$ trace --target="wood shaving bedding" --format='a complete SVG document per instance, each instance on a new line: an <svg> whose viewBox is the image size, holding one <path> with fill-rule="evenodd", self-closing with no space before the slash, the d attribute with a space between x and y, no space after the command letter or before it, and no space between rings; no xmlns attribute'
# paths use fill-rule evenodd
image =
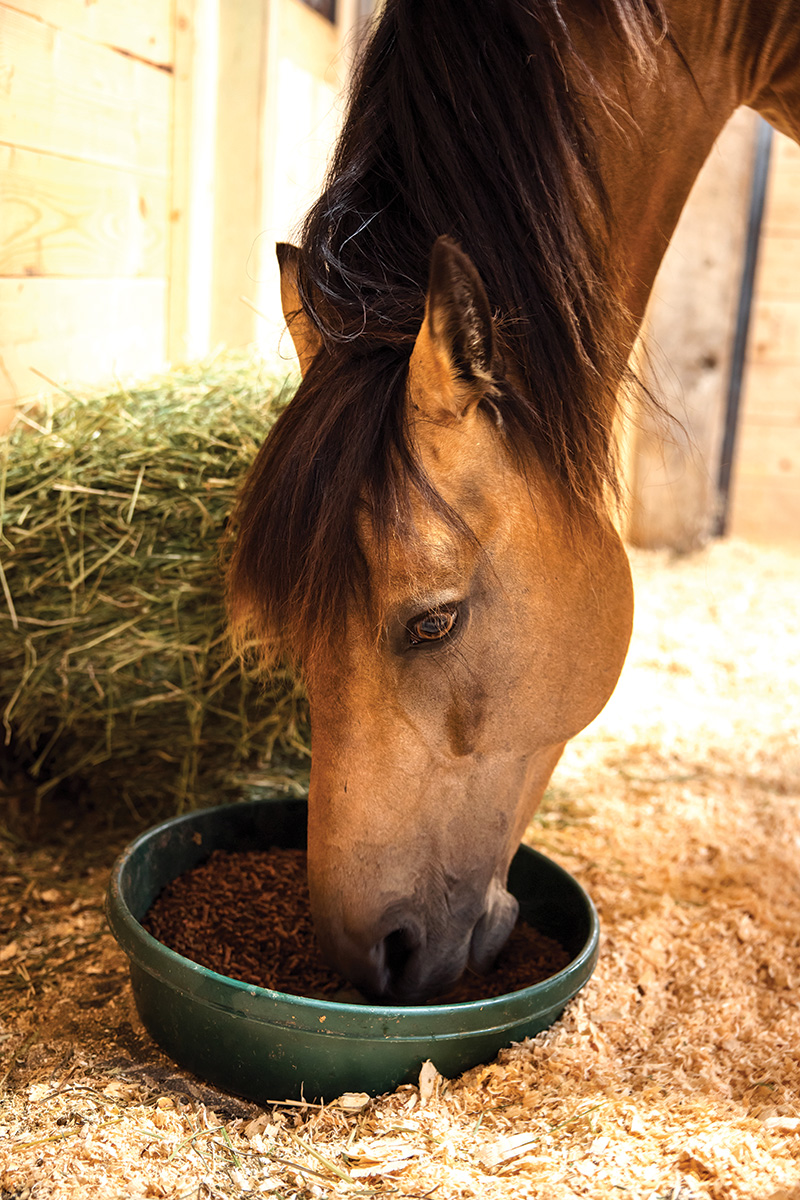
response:
<svg viewBox="0 0 800 1200"><path fill-rule="evenodd" d="M31 850L2 837L5 940L0 946L0 1080L0 1192L5 1200L279 1196L305 1198L374 1195L492 1200L609 1200L800 1200L800 880L800 609L800 556L727 542L688 558L634 553L638 613L631 653L619 689L598 721L569 747L528 839L582 880L599 907L602 933L600 962L591 981L554 1028L449 1082L426 1066L421 1083L373 1100L349 1096L322 1106L285 1103L263 1110L218 1092L174 1067L149 1041L132 1010L124 960L103 925L100 904L109 865L128 832L94 826Z"/></svg>

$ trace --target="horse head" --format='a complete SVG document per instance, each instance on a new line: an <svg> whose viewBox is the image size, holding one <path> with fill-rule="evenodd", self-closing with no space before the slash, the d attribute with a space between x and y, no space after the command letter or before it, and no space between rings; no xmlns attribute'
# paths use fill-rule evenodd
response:
<svg viewBox="0 0 800 1200"><path fill-rule="evenodd" d="M330 959L370 995L413 1002L442 992L465 968L488 969L514 922L515 904L505 888L509 863L567 740L593 719L613 691L629 640L632 606L629 568L605 501L618 487L613 437L620 387L658 265L700 165L734 107L746 103L798 137L796 2L699 5L694 0L549 3L386 0L363 50L325 187L303 223L301 250L281 254L283 305L304 373L303 383L262 447L243 489L228 585L233 623L266 648L303 662L311 701L313 760L309 801L309 877L317 931ZM469 252L439 238L448 229Z"/></svg>
<svg viewBox="0 0 800 1200"><path fill-rule="evenodd" d="M405 432L429 488L412 489L409 518L387 539L378 536L365 497L358 515L358 539L369 582L360 602L349 605L341 637L318 646L308 667L313 743L308 836L309 882L316 929L327 958L369 996L414 1003L446 990L468 965L480 973L489 970L516 920L517 904L505 887L509 865L566 742L596 716L612 692L627 650L632 610L630 576L621 543L608 520L596 512L576 512L532 452L521 456L509 442L494 394L502 372L492 313L473 262L452 242L442 237L434 246L424 316L410 356L405 387ZM297 299L296 254L283 248L282 296L289 327L305 369L320 350L318 336Z"/></svg>

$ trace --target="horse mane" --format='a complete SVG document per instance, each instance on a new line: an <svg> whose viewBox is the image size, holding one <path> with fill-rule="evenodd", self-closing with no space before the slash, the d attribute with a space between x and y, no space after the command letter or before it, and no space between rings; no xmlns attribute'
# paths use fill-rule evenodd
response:
<svg viewBox="0 0 800 1200"><path fill-rule="evenodd" d="M367 510L379 542L410 528L409 490L415 487L452 526L460 524L423 473L405 433L405 383L410 354L422 321L432 245L444 233L459 243L479 271L497 323L498 360L515 378L501 370L491 400L500 410L509 444L522 463L532 450L562 487L570 504L597 509L616 488L612 420L630 342L630 320L619 299L618 268L607 253L610 213L586 116L587 103L609 111L614 105L580 53L569 22L591 16L641 71L653 72L656 47L667 31L659 0L582 0L566 15L559 0L387 0L354 73L349 106L323 192L304 220L299 250L299 293L303 308L318 332L322 348L256 457L237 503L227 576L233 627L255 633L270 654L284 652L307 662L319 641L336 637L354 594L369 597L369 577L358 534L360 513Z"/></svg>

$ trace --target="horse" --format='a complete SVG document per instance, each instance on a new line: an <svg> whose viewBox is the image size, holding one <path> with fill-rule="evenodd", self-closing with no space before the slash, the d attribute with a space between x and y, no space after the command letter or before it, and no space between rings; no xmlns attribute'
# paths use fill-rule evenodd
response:
<svg viewBox="0 0 800 1200"><path fill-rule="evenodd" d="M279 246L282 305L303 373L299 388L261 448L238 498L227 578L228 606L236 637L257 640L265 662L290 661L302 672L309 692L313 748L308 810L308 880L317 935L326 957L367 996L391 1003L420 1003L444 992L467 969L489 971L516 920L517 904L506 888L509 865L566 744L600 712L615 687L629 645L633 599L627 558L613 518L620 493L614 433L630 377L629 359L656 271L697 173L729 115L744 103L795 139L800 133L800 0L398 0L386 0L363 49L324 189L305 219L298 246Z"/></svg>

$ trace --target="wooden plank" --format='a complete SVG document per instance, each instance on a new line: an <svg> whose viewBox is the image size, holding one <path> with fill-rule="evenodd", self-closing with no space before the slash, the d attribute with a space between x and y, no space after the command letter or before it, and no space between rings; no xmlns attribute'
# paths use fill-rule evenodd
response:
<svg viewBox="0 0 800 1200"><path fill-rule="evenodd" d="M315 78L337 91L343 86L347 78L346 64L340 54L341 46L339 28L298 0L277 0L280 4L280 52L282 57L289 58Z"/></svg>
<svg viewBox="0 0 800 1200"><path fill-rule="evenodd" d="M763 227L765 235L786 234L800 234L800 205L797 198L800 193L800 147L784 135L776 134L771 161L770 172Z"/></svg>
<svg viewBox="0 0 800 1200"><path fill-rule="evenodd" d="M165 360L166 281L157 279L109 280L33 279L0 279L0 404L9 405L21 398L50 389L33 371L34 367L58 383L96 384L110 382L116 377L144 376L163 367Z"/></svg>
<svg viewBox="0 0 800 1200"><path fill-rule="evenodd" d="M0 276L56 275L81 277L156 276L166 275L168 204L166 180L43 154L0 146Z"/></svg>
<svg viewBox="0 0 800 1200"><path fill-rule="evenodd" d="M297 220L287 224L281 220L280 210L286 196L285 181L279 167L281 156L280 143L283 132L281 105L284 89L280 67L286 47L282 43L282 32L285 23L284 6L286 0L269 0L267 12L264 105L262 117L264 134L263 145L260 235L255 244L252 259L251 284L246 294L247 301L260 316L254 326L255 342L268 354L285 352L284 345L289 344L288 354L293 356L293 347L288 337L281 307L278 265L275 256L275 246L278 241L293 240L296 230Z"/></svg>
<svg viewBox="0 0 800 1200"><path fill-rule="evenodd" d="M755 424L785 426L800 424L800 363L751 363L747 366L744 383L744 394L742 406L742 421Z"/></svg>
<svg viewBox="0 0 800 1200"><path fill-rule="evenodd" d="M275 9L268 74L267 125L271 132L267 148L265 201L262 225L264 232L255 247L253 274L257 283L254 299L258 311L267 318L259 323L256 331L262 346L292 356L291 341L283 335L285 328L279 302L279 283L274 251L275 242L290 239L322 187L327 162L339 129L342 106L339 97L348 74L348 56L355 18L354 5L341 3L336 27L298 0L280 0ZM346 52L341 48L346 41L349 48Z"/></svg>
<svg viewBox="0 0 800 1200"><path fill-rule="evenodd" d="M168 172L170 131L171 75L167 72L53 28L33 18L0 5L0 79L3 83L3 103L0 107L0 143L167 177Z"/></svg>
<svg viewBox="0 0 800 1200"><path fill-rule="evenodd" d="M773 149L745 378L744 400L738 429L728 527L731 534L752 540L800 545L800 200L800 147L781 135L776 135Z"/></svg>
<svg viewBox="0 0 800 1200"><path fill-rule="evenodd" d="M791 138L776 131L772 155L773 160L780 165L793 162L800 164L800 146Z"/></svg>
<svg viewBox="0 0 800 1200"><path fill-rule="evenodd" d="M734 491L728 530L732 536L766 544L800 545L800 482L793 480L780 484L757 480L739 480Z"/></svg>
<svg viewBox="0 0 800 1200"><path fill-rule="evenodd" d="M626 533L635 544L647 547L668 546L684 551L704 543L712 531L718 508L716 477L725 418L729 370L744 249L757 118L753 113L742 109L726 127L698 177L655 282L644 326L645 356L642 364L646 382L676 422L671 423L645 409L640 418L629 485L634 496Z"/></svg>
<svg viewBox="0 0 800 1200"><path fill-rule="evenodd" d="M217 115L219 16L217 0L176 0L173 97L169 261L168 351L172 361L201 357L209 351L213 286L215 196L225 187L235 187L235 181L216 177L215 142L208 132L215 128Z"/></svg>
<svg viewBox="0 0 800 1200"><path fill-rule="evenodd" d="M797 235L800 231L800 210L797 203L797 196L800 189L800 162L792 161L774 169L771 177L763 228L766 235Z"/></svg>
<svg viewBox="0 0 800 1200"><path fill-rule="evenodd" d="M800 363L800 295L795 299L757 299L752 311L752 326L748 352L748 361L755 364Z"/></svg>
<svg viewBox="0 0 800 1200"><path fill-rule="evenodd" d="M324 179L328 158L339 129L339 115L336 104L337 93L325 82L299 66L289 57L282 57L278 65L279 89L276 108L275 155L275 196L274 217L278 226L289 232L298 224L319 194Z"/></svg>
<svg viewBox="0 0 800 1200"><path fill-rule="evenodd" d="M263 0L237 0L236 4L221 4L219 35L219 85L216 136L215 191L215 213L211 339L233 347L255 341L256 316L240 299L249 293L253 277L258 275L258 266L251 255L263 231L263 195L266 184L264 166L266 134L264 119L265 110L268 13Z"/></svg>
<svg viewBox="0 0 800 1200"><path fill-rule="evenodd" d="M800 233L782 236L768 235L762 238L759 253L759 262L755 290L756 294L760 300L785 299L797 299L800 294Z"/></svg>
<svg viewBox="0 0 800 1200"><path fill-rule="evenodd" d="M771 480L779 481L791 479L800 484L800 420L794 426L764 425L743 420L739 430L739 446L736 461L736 475L739 482L745 479L759 479L767 483Z"/></svg>
<svg viewBox="0 0 800 1200"><path fill-rule="evenodd" d="M6 7L37 18L53 26L105 46L117 48L153 63L168 64L172 62L171 0L85 0L81 4L71 0L6 0Z"/></svg>

